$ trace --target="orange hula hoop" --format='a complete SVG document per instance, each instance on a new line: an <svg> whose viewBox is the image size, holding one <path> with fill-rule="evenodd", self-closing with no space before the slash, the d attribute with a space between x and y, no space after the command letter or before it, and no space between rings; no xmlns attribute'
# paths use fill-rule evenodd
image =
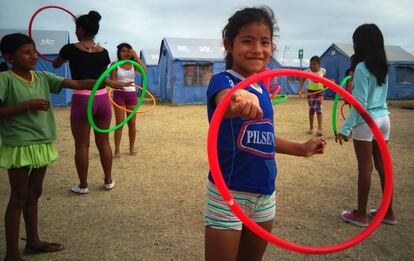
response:
<svg viewBox="0 0 414 261"><path fill-rule="evenodd" d="M309 93L305 93L299 92L299 96L306 96L315 95L324 91L330 88L325 88L323 89L315 92Z"/></svg>
<svg viewBox="0 0 414 261"><path fill-rule="evenodd" d="M108 92L108 95L111 102L114 106L123 111L128 112L133 112L133 110L130 110L124 107L123 107L116 103L114 101L111 94L113 90L111 87ZM142 114L150 111L154 109L156 105L156 100L154 96L147 90L146 93L148 93L151 98L152 98L153 102L152 106L149 108L143 111L137 111L136 114ZM133 84L134 87L141 90L144 89L140 86Z"/></svg>

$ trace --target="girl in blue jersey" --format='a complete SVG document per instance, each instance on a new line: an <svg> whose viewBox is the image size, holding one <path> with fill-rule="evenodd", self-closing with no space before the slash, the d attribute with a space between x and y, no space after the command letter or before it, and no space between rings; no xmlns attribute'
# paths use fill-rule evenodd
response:
<svg viewBox="0 0 414 261"><path fill-rule="evenodd" d="M231 96L231 104L225 113L220 126L218 141L218 152L221 169L225 180L235 199L245 211L248 216L266 230L271 231L275 214L275 191L276 165L274 157L275 152L299 156L307 156L323 153L325 144L324 140L320 138L314 138L302 144L285 140L279 138L275 139L273 123L273 107L267 89L260 83L256 83L243 90L238 90ZM260 8L246 8L237 12L230 18L222 33L224 45L227 53L226 60L226 71L217 74L212 77L207 91L208 105L208 118L211 119L215 109L229 90L243 79L261 71L269 61L273 51L273 30L275 23L273 12L268 6ZM218 192L211 175L209 173L207 209L205 215L206 228L205 233L205 252L206 260L234 260L242 258L248 260L260 260L264 253L267 243L243 226L239 219L233 214Z"/></svg>
<svg viewBox="0 0 414 261"><path fill-rule="evenodd" d="M353 95L370 114L380 129L387 143L389 138L390 130L390 121L386 101L388 89L388 69L383 36L379 28L374 24L364 24L357 28L353 34L354 58L352 63L353 77ZM357 209L350 211L343 211L341 215L343 220L352 224L363 227L368 226L368 217L373 217L376 213L375 209L370 210L367 217L367 208L368 198L371 182L371 174L374 167L378 172L380 177L382 188L384 188L384 169L382 160L378 145L373 136L372 132L361 116L352 108L349 115L336 138L336 142L348 141L352 131L354 148L358 163L358 205ZM397 220L393 212L391 201L387 212L382 222L390 225L397 224Z"/></svg>

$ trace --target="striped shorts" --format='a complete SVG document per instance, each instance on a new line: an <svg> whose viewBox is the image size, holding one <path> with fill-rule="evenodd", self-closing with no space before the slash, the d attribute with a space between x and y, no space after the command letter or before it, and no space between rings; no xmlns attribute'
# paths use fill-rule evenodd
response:
<svg viewBox="0 0 414 261"><path fill-rule="evenodd" d="M242 230L242 222L234 215L225 202L214 184L209 181L207 188L207 206L205 216L205 220L206 226L216 229L231 230ZM240 206L247 216L249 216L254 222L259 223L270 221L274 219L276 206L275 197L275 191L270 195L266 195L230 190L233 196L233 197Z"/></svg>

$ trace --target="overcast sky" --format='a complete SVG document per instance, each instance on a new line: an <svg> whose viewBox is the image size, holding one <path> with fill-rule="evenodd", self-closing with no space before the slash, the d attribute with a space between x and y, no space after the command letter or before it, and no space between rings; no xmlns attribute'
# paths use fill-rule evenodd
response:
<svg viewBox="0 0 414 261"><path fill-rule="evenodd" d="M117 44L124 41L132 44L135 49L159 49L161 40L165 37L212 38L221 38L221 32L229 17L236 11L247 6L269 5L275 13L280 31L276 43L278 48L276 56L281 58L286 49L286 57L297 58L298 49L304 49L304 58L309 58L314 55L321 55L333 42L344 43L352 43L352 32L360 25L364 23L376 23L382 31L387 45L397 45L414 54L414 0L318 0L309 1L299 0L278 0L264 1L242 0L172 0L168 1L154 0L103 0L99 1L69 0L0 0L0 28L26 29L31 16L39 8L48 5L58 5L67 9L78 15L86 14L91 10L96 10L102 15L101 28L96 38L114 57ZM72 42L77 41L74 32L74 24L69 15L59 10L49 9L39 14L32 29L53 30L62 30L70 32Z"/></svg>

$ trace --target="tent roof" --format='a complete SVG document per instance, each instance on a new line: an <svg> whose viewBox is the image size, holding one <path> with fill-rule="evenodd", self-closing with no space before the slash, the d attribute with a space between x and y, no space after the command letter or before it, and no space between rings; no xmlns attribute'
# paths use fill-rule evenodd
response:
<svg viewBox="0 0 414 261"><path fill-rule="evenodd" d="M36 44L36 47L40 53L45 54L58 54L60 50L65 44L69 43L69 33L65 31L60 31L38 30L33 30L32 33L33 38ZM27 29L0 29L0 38L8 34L17 33L22 33L28 35Z"/></svg>
<svg viewBox="0 0 414 261"><path fill-rule="evenodd" d="M158 65L159 57L159 49L144 49L140 51L140 57L146 64L147 65Z"/></svg>
<svg viewBox="0 0 414 261"><path fill-rule="evenodd" d="M278 57L277 60L281 65L283 67L288 67L299 68L300 66L300 59L296 58L285 57L284 59ZM302 59L302 68L308 68L309 66L309 59Z"/></svg>
<svg viewBox="0 0 414 261"><path fill-rule="evenodd" d="M221 39L206 39L184 38L164 38L161 45L166 44L171 52L174 59L178 59L183 60L183 59L206 60L223 60L225 55L225 51Z"/></svg>
<svg viewBox="0 0 414 261"><path fill-rule="evenodd" d="M403 49L402 47L398 46L390 45L386 45L385 48L386 53L388 61L391 62L413 61L414 61L414 55L411 54ZM352 44L348 43L333 43L328 49L332 47L333 47L340 51L344 54L349 57L354 53L353 46ZM323 55L328 51L329 50L326 50Z"/></svg>

